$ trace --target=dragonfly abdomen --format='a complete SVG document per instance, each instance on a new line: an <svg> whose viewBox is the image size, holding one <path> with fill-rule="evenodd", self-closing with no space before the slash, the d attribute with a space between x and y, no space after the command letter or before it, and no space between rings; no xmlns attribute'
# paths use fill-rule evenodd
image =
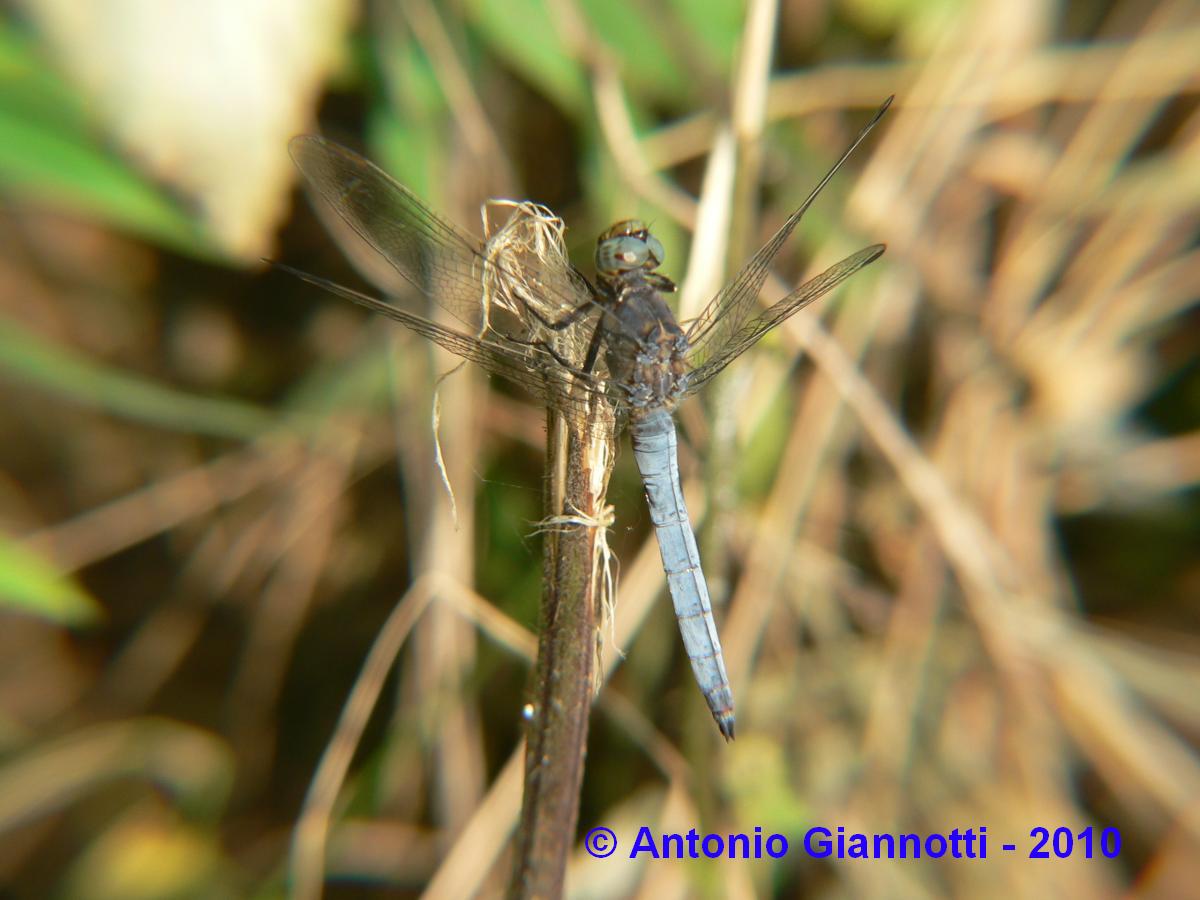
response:
<svg viewBox="0 0 1200 900"><path fill-rule="evenodd" d="M668 410L659 407L634 418L630 425L633 452L644 482L649 509L682 637L694 674L718 727L728 740L734 737L734 704L696 543L685 504L678 471L675 424Z"/></svg>

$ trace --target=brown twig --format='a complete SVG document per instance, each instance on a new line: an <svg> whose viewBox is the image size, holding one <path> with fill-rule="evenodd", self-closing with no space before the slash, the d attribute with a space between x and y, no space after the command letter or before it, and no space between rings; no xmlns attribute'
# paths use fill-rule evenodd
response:
<svg viewBox="0 0 1200 900"><path fill-rule="evenodd" d="M571 524L546 531L544 550L545 577L527 742L523 804L516 842L516 856L509 894L513 898L562 896L567 858L574 842L585 757L588 719L594 687L597 611L603 587L603 573L597 568L598 551L604 538L604 500L613 460L611 408L598 407L587 422L577 426L551 420L547 452L549 472L546 509L548 518L571 519Z"/></svg>

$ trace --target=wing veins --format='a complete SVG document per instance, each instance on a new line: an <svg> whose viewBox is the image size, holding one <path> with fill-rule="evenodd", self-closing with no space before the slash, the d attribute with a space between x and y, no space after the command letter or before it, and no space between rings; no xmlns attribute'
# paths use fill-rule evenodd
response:
<svg viewBox="0 0 1200 900"><path fill-rule="evenodd" d="M580 413L586 405L586 398L571 396L573 390L612 400L601 381L587 380L584 373L563 369L546 350L533 343L514 346L502 340L480 339L445 327L380 299L281 263L273 263L276 267L326 291L333 293L399 323L456 355L478 365L489 373L514 383L545 405L564 411Z"/></svg>
<svg viewBox="0 0 1200 900"><path fill-rule="evenodd" d="M818 196L888 109L893 99L889 96L839 158L828 170L802 203L765 245L756 252L737 274L706 306L688 328L687 336L689 343L701 356L722 353L721 345L741 333L744 321L755 303L765 281L774 257Z"/></svg>
<svg viewBox="0 0 1200 900"><path fill-rule="evenodd" d="M734 360L774 328L797 312L834 289L852 275L881 256L886 245L878 244L869 246L842 260L800 286L744 325L732 335L719 354L706 361L692 371L687 393L695 393Z"/></svg>
<svg viewBox="0 0 1200 900"><path fill-rule="evenodd" d="M409 283L474 330L483 316L481 275L485 266L491 266L506 277L519 282L503 263L483 256L476 242L430 209L418 197L373 163L336 144L311 134L292 139L290 152L318 206L331 211ZM565 312L592 301L591 296L578 285L569 293L539 279L537 287L550 304ZM386 215L397 212L398 222ZM574 271L567 264L563 272Z"/></svg>

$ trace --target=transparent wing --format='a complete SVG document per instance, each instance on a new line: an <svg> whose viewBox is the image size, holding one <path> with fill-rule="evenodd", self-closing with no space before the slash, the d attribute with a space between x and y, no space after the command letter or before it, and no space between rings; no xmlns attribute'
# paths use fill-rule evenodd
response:
<svg viewBox="0 0 1200 900"><path fill-rule="evenodd" d="M838 160L810 193L806 199L769 241L748 261L728 285L717 294L688 328L687 337L692 349L692 357L701 367L717 357L726 358L726 344L739 338L757 304L757 300L774 258L815 199L887 110L893 98L889 97ZM742 349L755 342L751 340ZM730 356L720 368L729 362Z"/></svg>
<svg viewBox="0 0 1200 900"><path fill-rule="evenodd" d="M561 255L540 265L528 255L510 265L522 271L506 271L506 262L481 252L480 243L437 215L399 183L369 161L347 149L317 136L306 135L293 138L288 147L315 205L323 216L334 214L407 281L462 322L471 333L482 334L492 319L485 305L485 279L493 282L498 274L506 282L523 285L522 297L536 294L538 316L555 321L592 302L587 283Z"/></svg>
<svg viewBox="0 0 1200 900"><path fill-rule="evenodd" d="M688 383L687 394L697 391L735 359L772 329L798 311L834 289L850 276L882 255L886 245L878 244L867 247L844 259L794 290L762 313L744 324L738 331L729 335L717 352L692 370Z"/></svg>
<svg viewBox="0 0 1200 900"><path fill-rule="evenodd" d="M610 391L603 380L566 367L542 345L534 343L520 343L500 335L480 338L450 329L377 298L283 264L275 263L276 267L322 289L341 296L397 322L464 359L475 363L488 372L512 382L542 404L574 417L583 417L599 398L622 406L623 399L614 391Z"/></svg>

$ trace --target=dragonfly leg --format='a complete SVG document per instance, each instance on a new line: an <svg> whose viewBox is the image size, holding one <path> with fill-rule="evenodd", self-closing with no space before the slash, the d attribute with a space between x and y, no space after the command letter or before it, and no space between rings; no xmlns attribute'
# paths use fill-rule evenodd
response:
<svg viewBox="0 0 1200 900"><path fill-rule="evenodd" d="M576 367L572 362L564 357L545 341L539 340L527 341L511 336L507 338L510 342L525 346L538 348L552 357L556 363L573 375L595 385L596 380L592 371Z"/></svg>
<svg viewBox="0 0 1200 900"><path fill-rule="evenodd" d="M598 323L594 331L584 363L583 368L585 372L590 373L594 372L600 349L603 342L602 323Z"/></svg>
<svg viewBox="0 0 1200 900"><path fill-rule="evenodd" d="M577 323L588 313L596 309L603 309L605 298L578 270L574 270L582 282L587 288L590 295L589 299L571 310L557 320L542 316L531 304L527 304L527 309L538 321L542 326L553 331L561 331Z"/></svg>

